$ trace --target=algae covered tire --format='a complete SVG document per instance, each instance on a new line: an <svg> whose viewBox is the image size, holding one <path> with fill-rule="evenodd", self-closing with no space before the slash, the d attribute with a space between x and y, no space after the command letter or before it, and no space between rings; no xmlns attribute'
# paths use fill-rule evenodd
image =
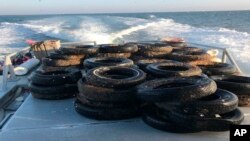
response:
<svg viewBox="0 0 250 141"><path fill-rule="evenodd" d="M164 115L164 119L160 114L159 116L159 109L158 109L151 107L148 106L143 112L142 119L146 124L156 129L173 133L190 133L199 132L200 130L193 128L192 129L187 126L182 126L176 123L173 123L169 117L167 116L169 115Z"/></svg>
<svg viewBox="0 0 250 141"><path fill-rule="evenodd" d="M113 88L126 88L135 86L141 83L145 80L146 76L146 75L142 70L134 68L120 67L98 67L100 68L95 68L91 70L88 71L86 77L86 82L89 84L102 87Z"/></svg>
<svg viewBox="0 0 250 141"><path fill-rule="evenodd" d="M99 51L99 47L98 47L91 45L75 45L77 46L61 47L60 50L63 54L72 55L81 55L83 54L88 55L97 54Z"/></svg>
<svg viewBox="0 0 250 141"><path fill-rule="evenodd" d="M83 94L87 99L95 101L110 102L120 102L135 101L136 99L136 89L132 87L133 88L125 89L118 89L102 87L91 85L84 82L82 81L84 80L80 79L77 84L78 85L78 89L82 96Z"/></svg>
<svg viewBox="0 0 250 141"><path fill-rule="evenodd" d="M139 52L137 53L150 52L164 52L166 54L171 53L173 49L172 47L166 44L162 44L157 43L153 44L138 44Z"/></svg>
<svg viewBox="0 0 250 141"><path fill-rule="evenodd" d="M212 79L216 82L219 88L227 90L232 92L236 94L237 95L250 95L250 77L243 76L231 75L216 75L209 77Z"/></svg>
<svg viewBox="0 0 250 141"><path fill-rule="evenodd" d="M129 59L123 58L106 57L95 57L97 58L93 58L85 59L84 62L84 66L89 69L90 69L103 66L117 66L126 67L130 67L134 65L133 61Z"/></svg>
<svg viewBox="0 0 250 141"><path fill-rule="evenodd" d="M77 60L82 59L86 56L84 55L68 55L56 53L50 53L49 58L52 59L63 59L67 60L76 59Z"/></svg>
<svg viewBox="0 0 250 141"><path fill-rule="evenodd" d="M52 100L63 99L67 98L74 97L77 92L77 88L75 84L67 84L59 86L55 86L49 87L39 86L31 83L29 86L31 93L35 98L44 99L48 99Z"/></svg>
<svg viewBox="0 0 250 141"><path fill-rule="evenodd" d="M67 67L72 66L81 65L82 61L82 59L76 59L78 60L74 59L69 59L71 60L67 59L57 59L43 58L42 61L43 65L47 66L60 67Z"/></svg>
<svg viewBox="0 0 250 141"><path fill-rule="evenodd" d="M221 114L220 117L215 117L217 116L211 117L203 117L195 115L186 114L180 111L172 111L169 115L173 122L180 124L183 126L186 126L192 128L198 129L202 131L225 131L229 130L231 124L232 125L239 125L244 119L244 115L239 109L235 109L235 110L225 114Z"/></svg>
<svg viewBox="0 0 250 141"><path fill-rule="evenodd" d="M127 58L131 57L131 53L100 53L96 56L101 57L106 57L119 58Z"/></svg>
<svg viewBox="0 0 250 141"><path fill-rule="evenodd" d="M190 76L201 75L202 72L200 68L196 66L194 66L187 64L179 62L174 61L170 61L168 62L156 63L148 65L146 68L146 73L147 71L150 75L151 74L156 77L172 77L176 76L181 77L186 77Z"/></svg>
<svg viewBox="0 0 250 141"><path fill-rule="evenodd" d="M75 106L75 110L80 114L88 118L99 120L118 120L132 118L136 117L139 115L139 111L138 107L128 108L96 108L90 107L81 103L80 101L76 100L74 106Z"/></svg>
<svg viewBox="0 0 250 141"><path fill-rule="evenodd" d="M31 80L33 84L44 86L55 86L67 84L72 84L77 82L82 76L82 74L80 70L76 69L68 69L64 70L56 71L44 72L44 73L40 71L35 71L31 77Z"/></svg>
<svg viewBox="0 0 250 141"><path fill-rule="evenodd" d="M201 66L203 65L198 66L202 69L203 73L207 74L208 75L230 75L236 73L237 70L236 67L230 64L224 63L215 63L211 65L205 65Z"/></svg>
<svg viewBox="0 0 250 141"><path fill-rule="evenodd" d="M188 102L195 100L196 100L205 96L209 96L215 92L217 88L216 83L212 80L208 78L199 76L201 77L197 77L175 78L159 79L148 81L143 83L137 87L137 97L141 100L151 102L163 102L178 101L183 103Z"/></svg>
<svg viewBox="0 0 250 141"><path fill-rule="evenodd" d="M100 45L100 53L134 53L138 51L138 49L137 45L133 44L126 44L122 45L112 44L102 44L104 45Z"/></svg>
<svg viewBox="0 0 250 141"><path fill-rule="evenodd" d="M183 109L189 113L192 114L196 114L200 115L201 114L211 116L211 115L220 114L224 114L230 112L234 110L238 107L238 99L236 95L228 91L220 89L216 89L218 90L213 94L209 96L205 97L202 98L192 102L182 105Z"/></svg>

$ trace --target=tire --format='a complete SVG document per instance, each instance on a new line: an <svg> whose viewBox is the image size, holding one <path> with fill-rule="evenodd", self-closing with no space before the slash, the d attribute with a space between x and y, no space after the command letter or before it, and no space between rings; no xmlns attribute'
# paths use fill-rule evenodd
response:
<svg viewBox="0 0 250 141"><path fill-rule="evenodd" d="M161 44L155 43L157 44L140 44L138 45L139 51L138 53L149 52L165 52L163 53L168 54L172 52L173 48L170 46L165 44Z"/></svg>
<svg viewBox="0 0 250 141"><path fill-rule="evenodd" d="M218 75L214 76L209 77L214 80L219 88L227 90L232 92L236 94L237 96L242 95L250 95L250 77L241 76L231 75Z"/></svg>
<svg viewBox="0 0 250 141"><path fill-rule="evenodd" d="M78 90L82 96L83 95L88 99L93 101L104 102L127 102L131 101L132 102L136 101L136 92L135 88L125 89L117 89L102 87L95 86L87 84L85 82L83 83L82 79L80 79L77 84L78 86Z"/></svg>
<svg viewBox="0 0 250 141"><path fill-rule="evenodd" d="M60 71L70 69L81 69L81 66L77 66L63 67L57 67L49 66L41 65L41 69L38 71L42 71L40 72L44 73L58 71Z"/></svg>
<svg viewBox="0 0 250 141"><path fill-rule="evenodd" d="M187 51L185 52L173 52L173 53L168 55L168 56L165 57L172 60L174 60L184 62L194 61L201 60L211 60L212 56L205 52L195 52Z"/></svg>
<svg viewBox="0 0 250 141"><path fill-rule="evenodd" d="M73 59L77 60L82 59L86 56L84 55L67 55L56 53L50 53L49 57L48 58L52 59L56 59L71 60L75 60Z"/></svg>
<svg viewBox="0 0 250 141"><path fill-rule="evenodd" d="M117 58L101 57L96 57L98 58L93 58L85 59L84 62L84 66L89 69L90 69L103 66L113 66L130 67L134 65L134 64L132 60L124 58Z"/></svg>
<svg viewBox="0 0 250 141"><path fill-rule="evenodd" d="M81 65L82 61L81 59L75 60L69 60L61 59L57 59L43 58L42 60L42 64L46 66L61 67L67 67L72 66Z"/></svg>
<svg viewBox="0 0 250 141"><path fill-rule="evenodd" d="M39 86L31 83L29 86L32 96L36 98L43 99L55 100L59 99L63 99L67 98L74 97L77 92L77 88L75 84L67 84L59 86L55 86L49 87Z"/></svg>
<svg viewBox="0 0 250 141"><path fill-rule="evenodd" d="M85 54L83 55L97 54L99 50L99 48L95 46L91 45L77 45L77 46L61 47L60 50L63 54L72 55L80 55Z"/></svg>
<svg viewBox="0 0 250 141"><path fill-rule="evenodd" d="M185 104L181 106L183 110L190 114L197 115L213 116L217 114L224 114L235 110L238 106L238 99L236 95L228 91L220 89L216 89L218 90L213 94L209 96L205 97L202 98L192 102Z"/></svg>
<svg viewBox="0 0 250 141"><path fill-rule="evenodd" d="M43 73L40 71L35 71L31 77L31 79L32 83L37 85L44 86L55 86L67 84L73 84L77 82L82 76L81 71L77 69L69 69L67 70L55 71L51 72L47 72Z"/></svg>
<svg viewBox="0 0 250 141"><path fill-rule="evenodd" d="M228 75L236 73L237 70L236 67L230 64L224 63L214 63L213 65L209 65L201 66L201 65L199 66L205 74L210 75Z"/></svg>
<svg viewBox="0 0 250 141"><path fill-rule="evenodd" d="M182 103L190 102L191 101L196 100L205 96L208 96L214 93L217 89L216 84L214 81L208 78L204 77L200 77L174 78L163 79L159 79L148 81L142 84L137 87L137 96L140 100L150 102L165 102L178 101Z"/></svg>
<svg viewBox="0 0 250 141"><path fill-rule="evenodd" d="M159 63L167 61L168 61L170 60L162 59L144 59L142 60L138 60L136 63L136 65L138 65L140 69L145 70L147 66L147 65L155 63Z"/></svg>
<svg viewBox="0 0 250 141"><path fill-rule="evenodd" d="M187 77L191 76L200 75L202 72L200 68L196 66L189 65L187 64L174 61L169 61L171 62L166 62L151 64L146 67L146 72L147 72L152 75L156 77Z"/></svg>
<svg viewBox="0 0 250 141"><path fill-rule="evenodd" d="M172 111L170 115L169 115L173 122L177 123L175 124L180 124L185 127L188 127L202 130L203 131L225 131L229 130L231 124L232 125L239 125L244 119L244 114L238 109L228 113L219 115L221 117L204 117L193 115L186 114L178 111Z"/></svg>
<svg viewBox="0 0 250 141"><path fill-rule="evenodd" d="M135 107L131 108L97 108L93 108L88 106L81 103L79 102L81 101L76 100L74 105L75 107L76 112L77 112L82 115L88 118L99 120L117 120L133 118L138 116L139 115L138 108Z"/></svg>
<svg viewBox="0 0 250 141"><path fill-rule="evenodd" d="M130 88L135 86L141 83L146 79L146 75L142 70L134 68L118 67L100 67L91 70L87 72L86 78L86 82L89 84L96 86L111 88Z"/></svg>
<svg viewBox="0 0 250 141"><path fill-rule="evenodd" d="M114 44L102 44L104 45L100 45L100 53L134 53L138 51L138 49L137 45L129 44L120 45Z"/></svg>
<svg viewBox="0 0 250 141"><path fill-rule="evenodd" d="M131 53L100 53L96 56L101 57L105 57L118 58L127 58L131 57Z"/></svg>
<svg viewBox="0 0 250 141"><path fill-rule="evenodd" d="M122 108L131 107L131 108L136 106L136 104L132 102L126 101L128 102L117 102L119 101L111 102L95 101L87 99L84 94L79 93L78 95L77 93L77 100L78 100L83 104L90 107L95 108ZM138 102L137 105L138 106L139 106Z"/></svg>
<svg viewBox="0 0 250 141"><path fill-rule="evenodd" d="M142 52L138 52L138 54L147 58L166 58L166 56L171 52L158 52L148 51L144 51Z"/></svg>
<svg viewBox="0 0 250 141"><path fill-rule="evenodd" d="M174 52L204 52L206 51L202 49L197 47L186 47L182 48L177 48L172 51Z"/></svg>
<svg viewBox="0 0 250 141"><path fill-rule="evenodd" d="M164 118L163 118L156 113L159 113L159 109L157 109L154 107L147 107L146 110L144 110L142 118L144 122L145 123L150 126L156 129L173 133L190 133L199 132L199 130L188 128L188 126L184 127L178 124L172 122L170 118L166 115L165 114Z"/></svg>

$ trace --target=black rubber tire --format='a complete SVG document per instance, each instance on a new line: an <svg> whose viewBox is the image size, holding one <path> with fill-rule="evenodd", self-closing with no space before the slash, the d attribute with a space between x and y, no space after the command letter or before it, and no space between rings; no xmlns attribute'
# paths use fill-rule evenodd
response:
<svg viewBox="0 0 250 141"><path fill-rule="evenodd" d="M199 99L205 96L209 96L215 92L217 88L216 83L212 80L208 78L204 77L198 77L176 78L172 77L174 78L163 79L159 79L148 81L138 86L137 92L137 96L140 100L152 102L165 102L178 101L184 103Z"/></svg>
<svg viewBox="0 0 250 141"><path fill-rule="evenodd" d="M173 123L169 117L167 116L169 115L164 115L164 118L161 118L163 117L159 115L159 109L158 109L154 107L150 107L148 106L143 110L143 114L142 118L144 122L145 123L150 126L156 129L173 133L190 133L199 132L199 130L193 128L193 129L187 127L189 126L183 126L179 124Z"/></svg>
<svg viewBox="0 0 250 141"><path fill-rule="evenodd" d="M79 60L73 59L69 60L65 59L57 59L43 58L42 60L42 64L46 66L61 67L67 67L72 66L81 65L82 61L82 59L77 59Z"/></svg>
<svg viewBox="0 0 250 141"><path fill-rule="evenodd" d="M50 53L49 57L47 58L53 59L57 59L72 60L72 59L75 60L73 59L79 60L80 59L84 59L86 55L82 54L84 55L68 55L56 53Z"/></svg>
<svg viewBox="0 0 250 141"><path fill-rule="evenodd" d="M44 73L40 71L35 71L31 77L31 80L33 84L44 86L55 86L67 84L75 84L82 76L82 74L80 70L76 69L67 69L65 70L58 71L46 72Z"/></svg>
<svg viewBox="0 0 250 141"><path fill-rule="evenodd" d="M172 60L160 59L141 59L143 60L138 60L136 63L136 65L138 65L140 69L144 70L144 72L146 68L147 66L147 65L155 63L159 63L167 61L166 62L171 61Z"/></svg>
<svg viewBox="0 0 250 141"><path fill-rule="evenodd" d="M102 87L113 88L128 88L133 87L141 83L146 79L146 75L142 70L134 68L122 67L98 67L100 68L95 68L91 70L88 71L86 77L86 82L89 84Z"/></svg>
<svg viewBox="0 0 250 141"><path fill-rule="evenodd" d="M99 47L98 47L91 45L77 45L75 46L61 47L60 50L63 54L72 55L79 55L83 54L87 55L96 54L99 52Z"/></svg>
<svg viewBox="0 0 250 141"><path fill-rule="evenodd" d="M78 95L77 93L77 101L78 99L81 103L90 107L97 108L122 108L131 107L135 107L136 105L137 104L137 106L139 106L139 102L138 101L136 102L138 103L128 101L124 102L122 102L118 101L112 102L96 101L90 100L86 98L84 94L79 93Z"/></svg>
<svg viewBox="0 0 250 141"><path fill-rule="evenodd" d="M152 75L156 77L187 77L191 76L200 75L202 72L200 68L196 66L194 66L184 63L174 61L170 61L168 62L156 63L148 65L146 68L146 72L147 72Z"/></svg>
<svg viewBox="0 0 250 141"><path fill-rule="evenodd" d="M76 100L74 106L75 106L75 110L80 114L88 118L99 120L117 120L133 118L137 117L140 114L138 109L139 109L138 107L128 108L96 108L90 107L81 103L80 101Z"/></svg>
<svg viewBox="0 0 250 141"><path fill-rule="evenodd" d="M125 89L117 89L102 87L95 86L87 84L85 82L83 83L82 79L80 79L77 84L78 86L78 91L88 99L93 101L106 102L121 102L136 101L136 89L132 87L133 88Z"/></svg>
<svg viewBox="0 0 250 141"><path fill-rule="evenodd" d="M138 44L139 52L137 53L150 52L165 52L163 53L168 54L172 52L173 48L170 46L166 44L161 44L155 43L157 44Z"/></svg>
<svg viewBox="0 0 250 141"><path fill-rule="evenodd" d="M230 112L234 110L238 107L238 99L236 95L228 91L220 89L216 89L218 90L213 94L209 96L205 97L202 98L189 103L186 103L182 105L180 105L180 108L183 109L183 112L187 112L185 113L196 115L213 116L216 114L224 114ZM168 109L169 106L168 103L161 102L162 108L165 107Z"/></svg>
<svg viewBox="0 0 250 141"><path fill-rule="evenodd" d="M214 80L217 84L218 88L224 89L232 92L236 94L237 95L250 95L250 77L241 76L231 75L218 75L214 76L210 76L210 78Z"/></svg>
<svg viewBox="0 0 250 141"><path fill-rule="evenodd" d="M102 57L96 57L98 58L93 58L85 59L84 62L84 66L89 69L90 69L103 66L113 66L130 67L134 65L134 64L132 60L124 58L118 58Z"/></svg>
<svg viewBox="0 0 250 141"><path fill-rule="evenodd" d="M166 56L170 53L168 52L158 52L148 51L144 51L142 52L138 52L137 54L147 58L166 58Z"/></svg>
<svg viewBox="0 0 250 141"><path fill-rule="evenodd" d="M232 125L239 125L244 119L244 115L239 109L235 109L235 110L225 114L219 115L213 117L204 117L191 115L187 114L177 111L172 111L169 115L173 122L174 122L183 126L184 127L188 127L202 130L203 131L225 131L229 130L231 124Z"/></svg>
<svg viewBox="0 0 250 141"><path fill-rule="evenodd" d="M194 52L190 51L185 51L187 52L174 52L166 56L166 58L173 60L184 62L194 61L201 60L211 60L212 56L205 52L200 52L192 51Z"/></svg>
<svg viewBox="0 0 250 141"><path fill-rule="evenodd" d="M131 44L118 45L116 44L102 44L104 45L100 45L100 49L99 52L102 53L134 53L138 51L138 49L137 45Z"/></svg>
<svg viewBox="0 0 250 141"><path fill-rule="evenodd" d="M131 53L100 53L96 56L101 57L105 57L118 58L127 58L131 57Z"/></svg>
<svg viewBox="0 0 250 141"><path fill-rule="evenodd" d="M228 75L236 73L237 70L236 67L230 64L224 63L215 63L212 65L208 65L200 66L202 65L198 66L202 69L203 73L207 74L208 75Z"/></svg>
<svg viewBox="0 0 250 141"><path fill-rule="evenodd" d="M44 99L52 100L63 99L67 98L74 97L77 92L77 88L75 84L67 84L59 86L55 86L49 87L39 86L31 83L29 86L31 93L35 98Z"/></svg>

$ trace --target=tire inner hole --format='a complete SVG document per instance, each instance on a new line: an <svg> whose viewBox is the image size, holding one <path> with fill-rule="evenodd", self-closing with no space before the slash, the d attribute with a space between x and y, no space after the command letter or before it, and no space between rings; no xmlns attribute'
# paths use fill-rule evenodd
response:
<svg viewBox="0 0 250 141"><path fill-rule="evenodd" d="M109 59L105 60L96 60L96 62L101 63L111 64L114 63L121 63L122 61L123 60L115 59Z"/></svg>
<svg viewBox="0 0 250 141"><path fill-rule="evenodd" d="M228 79L222 79L222 81L234 82L239 83L250 83L250 81L244 80L235 79L231 78L226 78Z"/></svg>
<svg viewBox="0 0 250 141"><path fill-rule="evenodd" d="M173 71L186 71L189 69L187 67L179 66L159 66L158 68L162 70Z"/></svg>
<svg viewBox="0 0 250 141"><path fill-rule="evenodd" d="M164 84L154 88L155 89L167 88L171 88L182 87L188 86L192 85L192 84L184 82L178 82L180 83L176 82L174 83Z"/></svg>
<svg viewBox="0 0 250 141"><path fill-rule="evenodd" d="M135 75L131 72L118 70L111 70L104 72L102 75L109 78L114 79L125 79L133 77Z"/></svg>
<svg viewBox="0 0 250 141"><path fill-rule="evenodd" d="M216 94L211 94L213 95L210 95L200 99L200 101L210 101L220 99L220 96Z"/></svg>

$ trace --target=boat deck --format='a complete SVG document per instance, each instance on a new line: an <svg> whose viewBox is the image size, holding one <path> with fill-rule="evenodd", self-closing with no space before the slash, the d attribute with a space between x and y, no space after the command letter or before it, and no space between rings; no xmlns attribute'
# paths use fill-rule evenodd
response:
<svg viewBox="0 0 250 141"><path fill-rule="evenodd" d="M22 140L29 141L58 141L56 140L65 141L93 140L115 141L119 140L126 141L136 140L153 141L157 140L182 141L192 140L193 141L207 140L220 141L229 141L229 132L205 132L186 134L177 134L160 131L152 128L143 123L140 118L131 119L127 120L107 121L101 121L89 119L82 116L75 112L73 104L75 99L59 100L54 101L48 100L42 100L36 99L29 95L22 105L8 121L3 127L0 133L0 141L18 141ZM249 108L240 108L245 114L245 121L241 124L250 124L250 112Z"/></svg>

